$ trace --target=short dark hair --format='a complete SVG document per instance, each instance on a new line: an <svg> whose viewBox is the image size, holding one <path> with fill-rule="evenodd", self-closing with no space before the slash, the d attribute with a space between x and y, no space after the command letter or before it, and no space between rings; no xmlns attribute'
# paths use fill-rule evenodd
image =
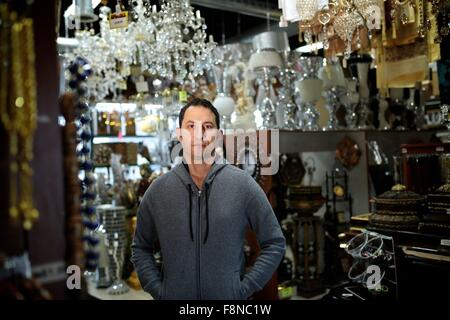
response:
<svg viewBox="0 0 450 320"><path fill-rule="evenodd" d="M199 98L194 98L184 106L182 108L180 111L179 116L179 127L181 128L185 113L188 108L192 106L201 106L208 109L212 111L215 117L216 124L218 130L220 127L220 116L218 111L213 105L211 102L205 99Z"/></svg>

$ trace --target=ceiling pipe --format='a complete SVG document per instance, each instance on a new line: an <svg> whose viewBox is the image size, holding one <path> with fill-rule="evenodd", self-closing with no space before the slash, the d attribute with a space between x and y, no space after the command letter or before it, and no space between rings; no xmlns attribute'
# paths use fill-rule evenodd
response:
<svg viewBox="0 0 450 320"><path fill-rule="evenodd" d="M208 8L238 13L245 15L277 21L279 21L282 14L279 9L269 8L263 5L255 5L255 1L247 1L229 0L225 1L209 0L191 0L191 4Z"/></svg>

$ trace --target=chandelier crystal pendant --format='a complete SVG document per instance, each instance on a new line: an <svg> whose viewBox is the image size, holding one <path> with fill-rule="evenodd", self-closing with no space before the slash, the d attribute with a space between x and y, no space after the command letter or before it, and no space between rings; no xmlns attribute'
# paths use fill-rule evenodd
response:
<svg viewBox="0 0 450 320"><path fill-rule="evenodd" d="M321 23L322 27L322 31L319 35L319 40L322 41L325 50L329 49L329 43L327 25L330 22L331 18L330 9L328 8L323 7L319 13L318 17L318 21Z"/></svg>
<svg viewBox="0 0 450 320"><path fill-rule="evenodd" d="M315 16L317 11L319 7L318 0L296 0L296 8L298 13L299 25L300 29L299 32L304 32L304 39L308 45L313 43L313 34L311 28L311 22Z"/></svg>
<svg viewBox="0 0 450 320"><path fill-rule="evenodd" d="M297 0L296 5L300 21L309 21L313 19L315 15L318 10L318 0Z"/></svg>
<svg viewBox="0 0 450 320"><path fill-rule="evenodd" d="M352 51L352 46L351 48L352 43L353 35L358 26L362 24L362 20L360 15L356 11L351 8L348 8L342 13L336 16L334 22L334 29L336 33L346 44L344 54L345 58L348 59Z"/></svg>

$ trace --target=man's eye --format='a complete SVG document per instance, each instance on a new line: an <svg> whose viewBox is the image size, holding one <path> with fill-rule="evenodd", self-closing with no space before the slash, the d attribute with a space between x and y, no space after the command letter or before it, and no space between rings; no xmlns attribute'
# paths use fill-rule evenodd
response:
<svg viewBox="0 0 450 320"><path fill-rule="evenodd" d="M188 127L188 128L192 129L190 128L194 128L194 125L193 124L189 124Z"/></svg>

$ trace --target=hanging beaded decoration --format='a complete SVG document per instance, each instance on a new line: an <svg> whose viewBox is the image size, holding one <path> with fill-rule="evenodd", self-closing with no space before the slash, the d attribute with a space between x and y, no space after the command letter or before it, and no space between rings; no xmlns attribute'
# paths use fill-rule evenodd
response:
<svg viewBox="0 0 450 320"><path fill-rule="evenodd" d="M329 44L328 33L327 24L330 22L331 18L330 9L324 6L321 10L318 16L319 21L322 25L322 31L319 35L319 39L322 41L324 49L327 50L329 49Z"/></svg>
<svg viewBox="0 0 450 320"><path fill-rule="evenodd" d="M99 255L96 248L99 241L96 237L94 231L98 228L99 224L97 220L94 202L96 198L95 187L94 165L91 159L91 155L90 148L92 136L91 131L91 124L90 109L87 98L87 88L86 80L92 73L91 67L85 59L78 57L74 61L69 67L70 76L69 85L75 96L77 135L77 155L79 166L79 174L81 190L81 208L85 230L83 239L86 245L86 268L87 272L92 272L96 270Z"/></svg>

